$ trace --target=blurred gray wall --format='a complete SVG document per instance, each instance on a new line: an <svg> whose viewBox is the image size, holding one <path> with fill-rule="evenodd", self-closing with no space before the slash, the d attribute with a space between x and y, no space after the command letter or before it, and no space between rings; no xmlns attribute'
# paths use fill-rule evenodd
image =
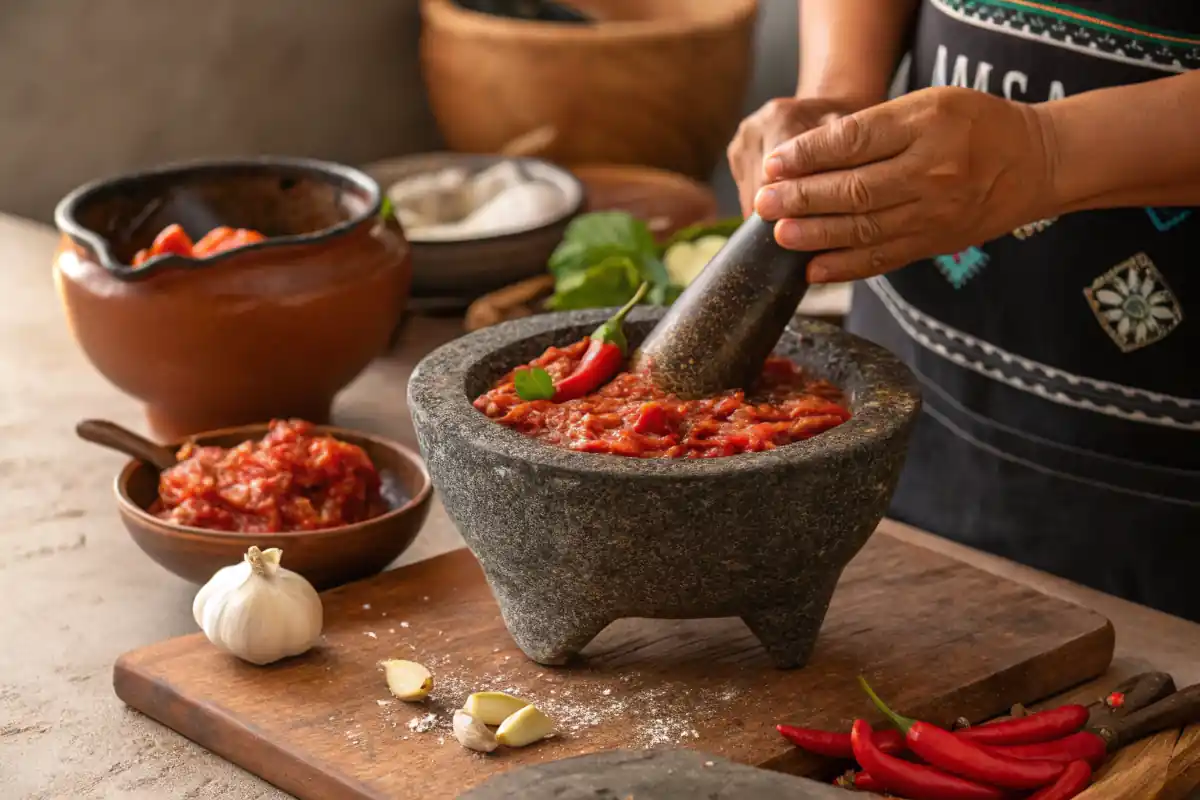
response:
<svg viewBox="0 0 1200 800"><path fill-rule="evenodd" d="M199 157L274 152L358 163L438 147L438 139L420 82L416 53L419 26L416 0L0 0L0 210L49 222L56 199L81 182L163 162ZM761 0L758 58L747 113L771 97L793 93L796 76L797 0ZM736 211L736 198L725 166L714 176L724 208Z"/></svg>
<svg viewBox="0 0 1200 800"><path fill-rule="evenodd" d="M757 41L755 70L745 109L747 115L771 98L795 94L798 69L798 14L799 0L760 0L760 11L757 26ZM726 164L722 164L714 173L713 181L723 213L740 214L736 192Z"/></svg>
<svg viewBox="0 0 1200 800"><path fill-rule="evenodd" d="M210 156L271 152L324 158L355 163L437 147L437 135L424 98L415 56L419 31L417 0L0 0L0 210L49 221L56 200L80 182L161 162Z"/></svg>

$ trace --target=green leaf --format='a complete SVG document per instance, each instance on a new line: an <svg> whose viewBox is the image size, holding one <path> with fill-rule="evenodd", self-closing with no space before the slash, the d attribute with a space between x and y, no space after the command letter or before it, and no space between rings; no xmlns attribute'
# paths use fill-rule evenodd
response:
<svg viewBox="0 0 1200 800"><path fill-rule="evenodd" d="M608 258L616 256L626 256L637 261L640 257L657 256L657 248L653 236L644 222L625 212L615 211L605 211L580 215L571 222L564 234L563 240L550 257L548 266L551 273L559 277L571 272L589 268Z"/></svg>
<svg viewBox="0 0 1200 800"><path fill-rule="evenodd" d="M646 254L636 261L642 278L653 285L669 285L671 281L669 274L664 263L656 254Z"/></svg>
<svg viewBox="0 0 1200 800"><path fill-rule="evenodd" d="M664 306L670 306L679 296L683 292L683 288L672 284L655 284L651 289L647 296L647 301L653 305Z"/></svg>
<svg viewBox="0 0 1200 800"><path fill-rule="evenodd" d="M626 256L613 256L583 270L566 273L556 281L555 294L546 302L549 308L555 310L569 310L600 307L621 306L633 297L642 282L641 273L634 261Z"/></svg>
<svg viewBox="0 0 1200 800"><path fill-rule="evenodd" d="M671 236L658 251L660 254L666 252L671 246L680 242L690 242L706 236L713 235L725 237L730 237L744 221L741 215L707 223L700 223L681 229Z"/></svg>
<svg viewBox="0 0 1200 800"><path fill-rule="evenodd" d="M519 397L524 401L547 400L553 398L555 391L552 378L546 370L539 367L517 369L514 373L514 386Z"/></svg>
<svg viewBox="0 0 1200 800"><path fill-rule="evenodd" d="M395 217L395 210L394 205L391 199L388 195L384 194L381 199L379 214L380 218L385 221L389 221Z"/></svg>

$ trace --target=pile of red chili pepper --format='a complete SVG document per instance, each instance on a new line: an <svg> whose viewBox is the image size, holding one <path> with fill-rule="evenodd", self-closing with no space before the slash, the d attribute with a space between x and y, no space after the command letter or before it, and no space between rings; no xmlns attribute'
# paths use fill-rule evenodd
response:
<svg viewBox="0 0 1200 800"><path fill-rule="evenodd" d="M132 264L136 268L152 259L171 254L195 258L204 258L263 241L267 238L262 234L253 230L220 226L214 228L194 243L181 226L177 224L172 224L165 227L156 237L150 247L139 250L135 255Z"/></svg>
<svg viewBox="0 0 1200 800"><path fill-rule="evenodd" d="M855 760L860 768L836 779L836 785L871 792L892 794L912 800L1008 800L1019 796L1034 800L1068 800L1083 791L1090 783L1093 771L1105 761L1108 743L1099 735L1083 730L1090 714L1084 705L1067 705L1017 718L952 731L894 713L860 677L861 684L871 699L896 728L875 730L863 719L856 720L849 734L784 725L776 726L780 733L797 747L822 756Z"/></svg>

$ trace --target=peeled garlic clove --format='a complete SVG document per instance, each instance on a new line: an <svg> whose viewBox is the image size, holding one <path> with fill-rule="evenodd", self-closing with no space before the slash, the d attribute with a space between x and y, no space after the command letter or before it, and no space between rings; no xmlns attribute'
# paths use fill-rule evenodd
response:
<svg viewBox="0 0 1200 800"><path fill-rule="evenodd" d="M392 695L399 699L406 701L417 701L425 699L433 687L433 678L430 672L422 665L415 662L399 659L391 659L382 662L388 687Z"/></svg>
<svg viewBox="0 0 1200 800"><path fill-rule="evenodd" d="M504 720L500 725L496 733L496 742L511 747L522 747L542 739L554 733L554 724L546 715L534 706L526 705Z"/></svg>
<svg viewBox="0 0 1200 800"><path fill-rule="evenodd" d="M460 709L453 714L453 730L455 737L462 746L475 751L489 753L495 750L498 745L497 738L486 725L465 710Z"/></svg>
<svg viewBox="0 0 1200 800"><path fill-rule="evenodd" d="M463 709L476 719L487 725L499 725L516 712L530 704L526 701L503 692L493 691L475 692L468 697Z"/></svg>

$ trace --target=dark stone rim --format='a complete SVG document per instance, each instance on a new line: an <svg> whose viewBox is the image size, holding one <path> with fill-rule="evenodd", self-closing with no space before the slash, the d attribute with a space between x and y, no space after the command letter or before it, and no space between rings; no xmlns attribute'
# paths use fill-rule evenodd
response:
<svg viewBox="0 0 1200 800"><path fill-rule="evenodd" d="M865 447L880 446L902 434L920 410L920 395L917 382L910 370L886 350L830 324L800 317L794 318L783 336L802 337L832 346L860 371L864 380L855 388L851 406L854 416L845 423L808 440L770 451L715 459L640 459L581 453L538 442L492 421L474 408L465 390L469 372L488 355L551 331L599 325L612 310L592 309L535 316L503 323L461 337L429 353L414 370L408 386L409 405L417 426L449 431L472 447L539 468L585 475L652 477L676 479L699 478L771 470L797 463L840 458ZM664 314L663 308L640 307L630 314L629 322L652 321Z"/></svg>
<svg viewBox="0 0 1200 800"><path fill-rule="evenodd" d="M382 191L376 181L362 171L346 165L313 159L276 156L263 156L254 158L202 160L175 163L87 183L71 191L56 206L54 217L57 228L79 245L91 251L102 266L121 280L140 280L165 268L199 269L218 263L233 255L264 248L321 242L345 233L380 214ZM201 172L232 173L306 173L323 181L362 193L367 199L367 210L347 220L314 232L276 237L232 251L200 259L171 255L163 257L137 269L116 260L105 237L79 223L76 212L80 206L106 193L115 192L139 182L177 177L183 179Z"/></svg>

